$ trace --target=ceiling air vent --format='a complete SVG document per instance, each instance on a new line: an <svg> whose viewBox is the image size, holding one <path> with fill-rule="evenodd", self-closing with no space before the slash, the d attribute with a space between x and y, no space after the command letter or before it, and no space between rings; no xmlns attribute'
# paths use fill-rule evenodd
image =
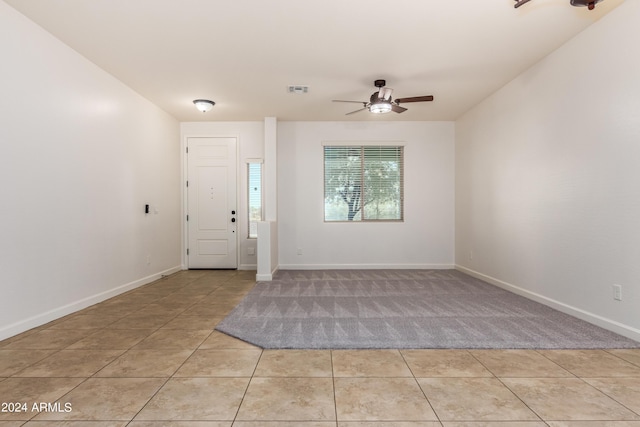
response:
<svg viewBox="0 0 640 427"><path fill-rule="evenodd" d="M288 88L288 92L290 93L303 94L308 93L309 87L305 85L289 85Z"/></svg>

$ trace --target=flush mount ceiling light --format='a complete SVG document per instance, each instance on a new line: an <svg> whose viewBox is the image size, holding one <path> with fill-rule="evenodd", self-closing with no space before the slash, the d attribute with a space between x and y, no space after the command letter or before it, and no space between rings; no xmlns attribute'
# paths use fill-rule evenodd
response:
<svg viewBox="0 0 640 427"><path fill-rule="evenodd" d="M594 9L596 4L602 1L603 0L570 0L570 4L573 6L587 6L588 10L592 10ZM531 0L515 0L516 2L515 6L513 7L517 8L529 2Z"/></svg>
<svg viewBox="0 0 640 427"><path fill-rule="evenodd" d="M204 113L212 109L215 104L215 102L209 100L203 99L197 99L193 101L193 102L198 110Z"/></svg>

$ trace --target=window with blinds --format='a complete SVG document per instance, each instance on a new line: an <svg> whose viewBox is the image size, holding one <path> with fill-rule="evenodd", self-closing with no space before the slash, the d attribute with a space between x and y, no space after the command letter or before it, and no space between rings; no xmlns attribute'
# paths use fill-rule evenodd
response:
<svg viewBox="0 0 640 427"><path fill-rule="evenodd" d="M403 221L403 146L382 146L324 146L324 221Z"/></svg>
<svg viewBox="0 0 640 427"><path fill-rule="evenodd" d="M262 163L248 163L248 218L249 222L248 233L248 238L257 238L257 223L262 221Z"/></svg>

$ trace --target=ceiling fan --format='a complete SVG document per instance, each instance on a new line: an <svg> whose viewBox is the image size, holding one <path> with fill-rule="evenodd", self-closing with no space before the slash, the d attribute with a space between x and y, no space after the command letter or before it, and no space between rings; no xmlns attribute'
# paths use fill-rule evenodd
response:
<svg viewBox="0 0 640 427"><path fill-rule="evenodd" d="M393 89L386 87L386 81L382 79L374 80L374 86L380 89L372 94L369 101L355 101L333 100L334 102L358 103L363 105L363 108L347 113L349 115L368 109L371 113L381 114L393 111L400 114L408 109L400 106L401 103L418 102L424 102L433 101L434 97L430 95L428 96L422 96L392 99L391 94L392 96Z"/></svg>
<svg viewBox="0 0 640 427"><path fill-rule="evenodd" d="M602 1L603 0L570 0L570 4L573 6L587 6L589 10L593 10L594 9L596 4ZM516 5L515 3L514 7L517 8L530 1L531 0L516 0Z"/></svg>

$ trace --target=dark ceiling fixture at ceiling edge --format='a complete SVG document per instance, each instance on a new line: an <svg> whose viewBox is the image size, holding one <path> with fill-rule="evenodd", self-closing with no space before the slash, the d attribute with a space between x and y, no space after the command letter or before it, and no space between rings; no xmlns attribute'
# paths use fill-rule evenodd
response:
<svg viewBox="0 0 640 427"><path fill-rule="evenodd" d="M602 1L603 0L570 0L570 4L573 6L582 7L586 6L589 10L593 10L594 9L596 4ZM513 7L517 8L527 3L532 0L515 0L516 2L515 6Z"/></svg>

